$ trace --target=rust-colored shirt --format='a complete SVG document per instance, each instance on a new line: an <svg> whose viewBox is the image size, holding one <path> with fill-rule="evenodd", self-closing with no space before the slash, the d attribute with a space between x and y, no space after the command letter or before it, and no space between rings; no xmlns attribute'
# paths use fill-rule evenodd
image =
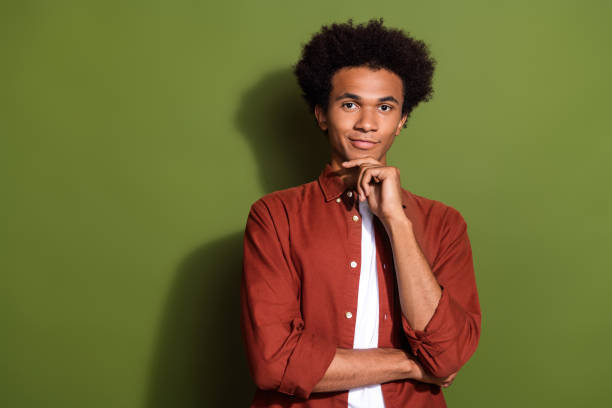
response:
<svg viewBox="0 0 612 408"><path fill-rule="evenodd" d="M361 246L361 223L356 192L345 189L343 183L327 163L317 181L265 195L251 206L245 230L242 284L242 326L251 373L258 388L251 407L347 407L348 391L319 393L311 391L325 373L334 356L336 348L352 348L359 286ZM379 290L379 346L408 349L433 376L444 377L459 370L476 350L480 334L481 315L466 224L458 211L440 202L419 196L402 189L402 200L405 213L411 221L417 241L442 289L442 295L434 314L424 330L413 330L402 314L396 284L392 248L383 225L375 216L375 233ZM381 384L386 407L446 407L440 386L411 380L403 380Z"/></svg>

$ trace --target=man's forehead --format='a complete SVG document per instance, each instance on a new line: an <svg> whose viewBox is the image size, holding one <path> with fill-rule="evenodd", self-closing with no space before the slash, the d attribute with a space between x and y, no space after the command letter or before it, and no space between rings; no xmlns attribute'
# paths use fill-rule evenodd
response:
<svg viewBox="0 0 612 408"><path fill-rule="evenodd" d="M334 99L343 95L354 99L378 99L393 97L397 100L401 99L403 91L403 86L401 78L396 74L383 68L376 70L364 67L345 67L334 74L332 78L332 92Z"/></svg>

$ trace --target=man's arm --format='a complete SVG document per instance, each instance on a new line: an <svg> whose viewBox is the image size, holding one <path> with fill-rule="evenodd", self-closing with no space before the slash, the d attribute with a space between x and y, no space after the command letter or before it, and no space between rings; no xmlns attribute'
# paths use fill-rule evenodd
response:
<svg viewBox="0 0 612 408"><path fill-rule="evenodd" d="M389 348L357 349L344 349L338 348L334 357L324 376L313 389L314 392L340 391L363 386L405 379L411 379L436 384L447 388L455 378L456 373L444 378L437 378L430 376L414 358L404 351L399 349Z"/></svg>
<svg viewBox="0 0 612 408"><path fill-rule="evenodd" d="M444 376L457 371L465 364L475 351L479 340L481 325L481 315L473 267L472 254L465 222L457 210L448 207L444 216L445 232L437 255L430 268L414 237L411 225L399 223L388 228L394 252L398 285L403 312L403 328L414 354L428 371L436 376ZM432 275L442 291L434 310L430 309L432 297L428 297L435 285L428 280ZM423 292L417 292L420 284ZM419 300L423 305L418 306Z"/></svg>
<svg viewBox="0 0 612 408"><path fill-rule="evenodd" d="M465 222L457 210L447 207L442 224L444 229L441 240L439 252L431 267L418 245L411 224L401 206L401 189L398 169L386 166L370 157L342 163L347 168L359 166L356 186L361 200L367 199L372 211L384 225L392 245L402 313L402 325L414 354L431 374L438 377L444 377L458 371L472 355L477 346L480 334L480 309L473 268L472 255Z"/></svg>
<svg viewBox="0 0 612 408"><path fill-rule="evenodd" d="M269 201L259 200L252 205L247 221L244 238L244 251L241 290L241 323L251 374L257 387L264 390L274 390L285 394L308 398L313 388L324 374L335 355L336 343L309 329L305 324L301 313L300 300L301 282L297 273L288 261L288 223L281 217L274 217L278 212L275 206L279 205L272 197Z"/></svg>
<svg viewBox="0 0 612 408"><path fill-rule="evenodd" d="M391 243L395 265L398 289L402 313L412 328L416 330L424 330L438 306L442 291L430 267L415 238L410 220L403 213L395 218L391 218L382 222L385 227Z"/></svg>

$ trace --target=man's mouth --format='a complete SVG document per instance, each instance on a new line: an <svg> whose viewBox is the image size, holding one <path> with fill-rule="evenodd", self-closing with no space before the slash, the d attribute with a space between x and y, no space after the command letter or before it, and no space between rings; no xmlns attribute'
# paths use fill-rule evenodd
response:
<svg viewBox="0 0 612 408"><path fill-rule="evenodd" d="M374 140L369 139L355 138L349 138L350 141L353 146L359 149L366 150L370 149L375 146L378 142Z"/></svg>

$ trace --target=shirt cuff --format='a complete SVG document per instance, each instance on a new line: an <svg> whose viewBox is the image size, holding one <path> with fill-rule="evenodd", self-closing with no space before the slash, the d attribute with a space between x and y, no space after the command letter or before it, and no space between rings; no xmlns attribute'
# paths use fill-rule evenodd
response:
<svg viewBox="0 0 612 408"><path fill-rule="evenodd" d="M427 347L427 354L433 357L442 353L456 338L464 320L464 314L461 308L450 296L447 290L441 286L442 292L437 306L435 312L426 326L423 330L416 330L411 327L407 319L402 315L402 325L413 353L416 357L421 351L421 347Z"/></svg>
<svg viewBox="0 0 612 408"><path fill-rule="evenodd" d="M336 346L315 334L306 330L302 332L297 344L289 360L278 391L288 394L297 396L305 399L309 397L314 387L324 375L335 355L336 350Z"/></svg>

